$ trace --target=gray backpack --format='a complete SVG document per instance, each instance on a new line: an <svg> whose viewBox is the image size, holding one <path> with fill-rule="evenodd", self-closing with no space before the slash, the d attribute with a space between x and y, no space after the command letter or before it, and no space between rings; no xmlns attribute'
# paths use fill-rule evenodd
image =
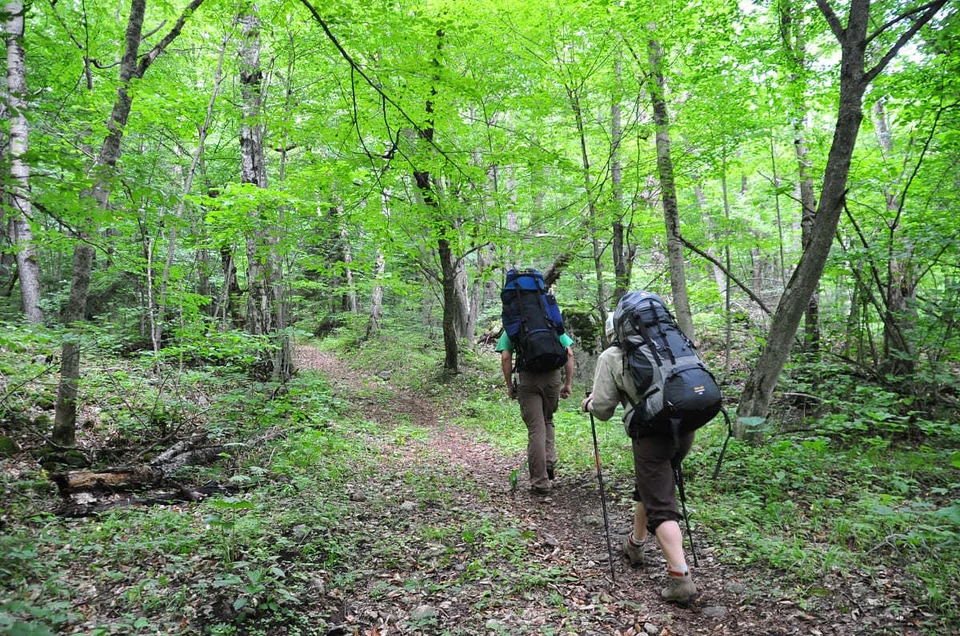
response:
<svg viewBox="0 0 960 636"><path fill-rule="evenodd" d="M693 344L682 332L663 301L657 294L646 291L635 291L622 297L614 313L614 328L619 346L624 350L625 370L633 380L639 398L627 427L631 437L672 436L676 439L703 426L717 415L722 406L722 395L714 378L698 354Z"/></svg>

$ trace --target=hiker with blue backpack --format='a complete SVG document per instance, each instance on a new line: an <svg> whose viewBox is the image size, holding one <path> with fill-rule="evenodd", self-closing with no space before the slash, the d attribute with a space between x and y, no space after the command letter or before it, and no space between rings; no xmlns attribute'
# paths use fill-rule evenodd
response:
<svg viewBox="0 0 960 636"><path fill-rule="evenodd" d="M574 360L571 347L573 340L565 332L561 312L552 294L548 293L541 273L534 269L520 270L508 270L501 296L503 307L502 318L504 330L496 346L496 352L501 353L501 365L508 395L519 402L522 418L528 430L527 455L531 494L543 496L551 492L557 460L553 419L561 398L566 399L571 395Z"/></svg>
<svg viewBox="0 0 960 636"><path fill-rule="evenodd" d="M654 549L646 541L653 534L667 562L668 584L660 591L663 600L686 605L697 598L698 593L685 559L679 522L681 518L676 489L683 486L680 463L691 448L696 430L719 413L721 398L719 389L690 341L681 331L661 298L651 292L630 292L623 297L607 320L605 331L612 343L598 358L592 391L582 403L582 409L601 420L610 420L618 406L623 406L624 429L632 441L635 478L634 500L636 504L632 530L623 540L623 552L634 567L648 565Z"/></svg>

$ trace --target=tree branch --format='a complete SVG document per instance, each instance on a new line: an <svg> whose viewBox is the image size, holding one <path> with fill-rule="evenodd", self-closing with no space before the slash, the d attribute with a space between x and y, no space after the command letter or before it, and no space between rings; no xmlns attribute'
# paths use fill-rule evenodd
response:
<svg viewBox="0 0 960 636"><path fill-rule="evenodd" d="M885 307L888 303L887 299L884 293L884 286L880 278L878 269L872 259L872 251L866 237L849 208L845 200L844 205L845 213L860 240L861 244L866 251L870 272L879 291L883 300ZM843 244L838 234L837 238L843 248Z"/></svg>
<svg viewBox="0 0 960 636"><path fill-rule="evenodd" d="M925 13L904 32L878 63L864 75L863 82L868 84L880 73L899 51L926 23L930 21L939 10L946 4L947 0L935 0L916 11L925 10ZM818 0L818 3L823 0ZM903 17L910 14L905 14Z"/></svg>
<svg viewBox="0 0 960 636"><path fill-rule="evenodd" d="M884 32L896 24L916 14L926 10L939 1L940 0L935 0L932 2L915 8L893 18L880 27L866 38L865 43L868 44Z"/></svg>
<svg viewBox="0 0 960 636"><path fill-rule="evenodd" d="M148 52L142 56L137 68L137 76L141 78L152 63L165 49L172 41L178 37L186 21L203 2L205 0L193 0L184 10L172 28L163 39Z"/></svg>
<svg viewBox="0 0 960 636"><path fill-rule="evenodd" d="M684 246L693 251L710 262L718 268L753 300L764 313L771 315L771 311L756 294L724 267L718 260L701 250L681 236L680 239Z"/></svg>
<svg viewBox="0 0 960 636"><path fill-rule="evenodd" d="M845 35L845 30L840 21L827 0L816 0L816 3L838 41L843 42Z"/></svg>
<svg viewBox="0 0 960 636"><path fill-rule="evenodd" d="M327 24L308 0L300 0L321 27L329 39L348 63L366 82L372 88L379 94L384 101L394 107L407 122L412 125L419 137L425 140L459 172L470 181L472 181L467 173L454 161L448 155L433 139L425 137L425 130L405 112L403 108L394 100L375 82L366 74L360 66L346 50L332 32Z"/></svg>

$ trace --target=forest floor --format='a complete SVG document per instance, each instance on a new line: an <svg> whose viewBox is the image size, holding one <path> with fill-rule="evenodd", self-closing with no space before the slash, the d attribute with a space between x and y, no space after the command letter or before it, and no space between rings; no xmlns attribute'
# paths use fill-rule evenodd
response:
<svg viewBox="0 0 960 636"><path fill-rule="evenodd" d="M483 440L479 434L448 422L456 404L437 405L424 398L392 390L383 378L367 377L325 351L298 349L298 367L323 372L350 409L386 430L397 429L382 457L384 471L349 483L351 509L340 531L364 533L370 538L349 590L327 588L314 610L328 613L332 634L384 635L401 633L576 634L632 635L637 634L920 634L921 613L907 601L891 573L886 597L877 594L877 581L865 582L854 572L833 572L804 595L782 593L791 586L778 572L725 566L701 537L696 537L699 566L692 569L701 597L686 609L663 602L658 595L665 581L664 566L634 570L623 557L619 545L632 520L630 499L607 496L615 581L611 577L596 474L565 474L561 460L553 492L547 499L530 496L524 471L513 486L508 476L523 463L523 453L509 456ZM475 552L449 547L467 539L485 551L481 560ZM817 597L811 604L797 603L796 597Z"/></svg>

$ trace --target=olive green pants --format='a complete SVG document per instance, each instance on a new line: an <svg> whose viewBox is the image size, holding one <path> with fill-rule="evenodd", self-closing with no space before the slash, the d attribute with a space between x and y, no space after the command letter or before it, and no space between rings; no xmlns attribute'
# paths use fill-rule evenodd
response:
<svg viewBox="0 0 960 636"><path fill-rule="evenodd" d="M538 490L550 490L551 483L547 475L547 466L555 464L557 460L553 416L558 407L562 381L560 369L544 373L520 372L517 395L520 406L522 418L527 427L528 433L527 455L531 487Z"/></svg>

